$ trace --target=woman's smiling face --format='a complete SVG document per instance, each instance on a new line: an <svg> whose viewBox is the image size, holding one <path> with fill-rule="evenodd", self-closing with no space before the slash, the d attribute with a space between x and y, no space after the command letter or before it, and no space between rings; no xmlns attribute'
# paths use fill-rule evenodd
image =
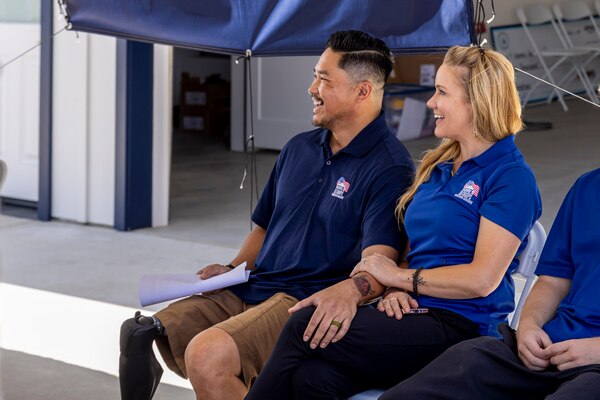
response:
<svg viewBox="0 0 600 400"><path fill-rule="evenodd" d="M456 140L467 135L473 135L472 113L470 104L462 82L463 78L467 73L466 67L450 66L442 64L436 73L435 94L428 100L427 105L433 112L435 119L435 136L439 138L447 138Z"/></svg>

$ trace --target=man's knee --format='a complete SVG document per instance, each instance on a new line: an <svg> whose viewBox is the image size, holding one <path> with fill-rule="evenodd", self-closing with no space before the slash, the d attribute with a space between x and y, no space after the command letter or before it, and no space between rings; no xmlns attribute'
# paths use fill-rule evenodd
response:
<svg viewBox="0 0 600 400"><path fill-rule="evenodd" d="M186 349L184 358L187 372L190 380L203 380L219 374L238 375L241 373L241 365L239 353L237 345L231 336L226 332L218 328L210 328L197 335L191 340Z"/></svg>

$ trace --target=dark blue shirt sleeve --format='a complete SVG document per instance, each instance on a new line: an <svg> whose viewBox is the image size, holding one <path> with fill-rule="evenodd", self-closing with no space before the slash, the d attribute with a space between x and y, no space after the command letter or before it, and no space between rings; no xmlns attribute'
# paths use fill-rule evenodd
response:
<svg viewBox="0 0 600 400"><path fill-rule="evenodd" d="M562 278L573 279L575 271L574 263L571 254L571 232L574 202L576 197L576 187L574 186L569 191L561 206L547 238L536 272L537 275L547 275Z"/></svg>
<svg viewBox="0 0 600 400"><path fill-rule="evenodd" d="M269 224L275 208L277 180L279 161L282 157L281 153L271 172L269 179L253 212L252 217L252 221L257 225L266 230Z"/></svg>
<svg viewBox="0 0 600 400"><path fill-rule="evenodd" d="M386 245L394 248L401 252L403 251L406 243L406 234L403 226L397 219L394 211L400 197L410 185L412 181L412 170L408 167L395 167L382 174L377 180L373 182L369 195L362 225L362 250L373 245Z"/></svg>
<svg viewBox="0 0 600 400"><path fill-rule="evenodd" d="M534 176L526 167L516 166L503 171L493 178L494 182L488 186L490 188L479 211L481 215L506 229L523 241L528 234L533 224L541 215L541 199Z"/></svg>

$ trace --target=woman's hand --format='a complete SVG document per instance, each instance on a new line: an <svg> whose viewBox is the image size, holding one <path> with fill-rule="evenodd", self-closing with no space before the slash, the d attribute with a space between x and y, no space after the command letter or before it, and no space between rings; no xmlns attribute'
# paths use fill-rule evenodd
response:
<svg viewBox="0 0 600 400"><path fill-rule="evenodd" d="M375 254L362 259L351 272L350 277L352 277L360 272L367 272L373 276L378 282L384 286L391 287L397 286L396 281L398 273L400 269L394 260L380 254Z"/></svg>
<svg viewBox="0 0 600 400"><path fill-rule="evenodd" d="M390 317L394 317L398 320L402 319L403 315L412 308L418 308L419 306L417 301L409 294L404 290L393 288L389 288L383 296L381 301L378 304L377 309L381 312L385 312Z"/></svg>

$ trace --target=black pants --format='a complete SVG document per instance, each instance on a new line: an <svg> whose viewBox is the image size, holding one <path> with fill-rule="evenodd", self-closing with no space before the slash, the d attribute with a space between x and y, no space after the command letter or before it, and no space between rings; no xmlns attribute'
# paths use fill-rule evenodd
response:
<svg viewBox="0 0 600 400"><path fill-rule="evenodd" d="M373 388L387 388L410 376L419 370L449 347L460 341L478 336L476 324L461 316L445 310L433 309L427 314L405 316L399 321L373 308L359 308L347 334L339 342L328 345L325 349L310 349L309 344L303 341L303 334L315 308L307 308L293 315L284 327L270 357L246 398L259 400L274 399L344 399L358 392Z"/></svg>
<svg viewBox="0 0 600 400"><path fill-rule="evenodd" d="M600 400L600 364L575 368L565 371L549 370L538 372L530 370L523 365L516 354L500 340L489 337L481 337L455 345L418 373L387 391L381 396L380 400L400 399L439 400L461 399L512 400L533 400L537 399L568 400Z"/></svg>

